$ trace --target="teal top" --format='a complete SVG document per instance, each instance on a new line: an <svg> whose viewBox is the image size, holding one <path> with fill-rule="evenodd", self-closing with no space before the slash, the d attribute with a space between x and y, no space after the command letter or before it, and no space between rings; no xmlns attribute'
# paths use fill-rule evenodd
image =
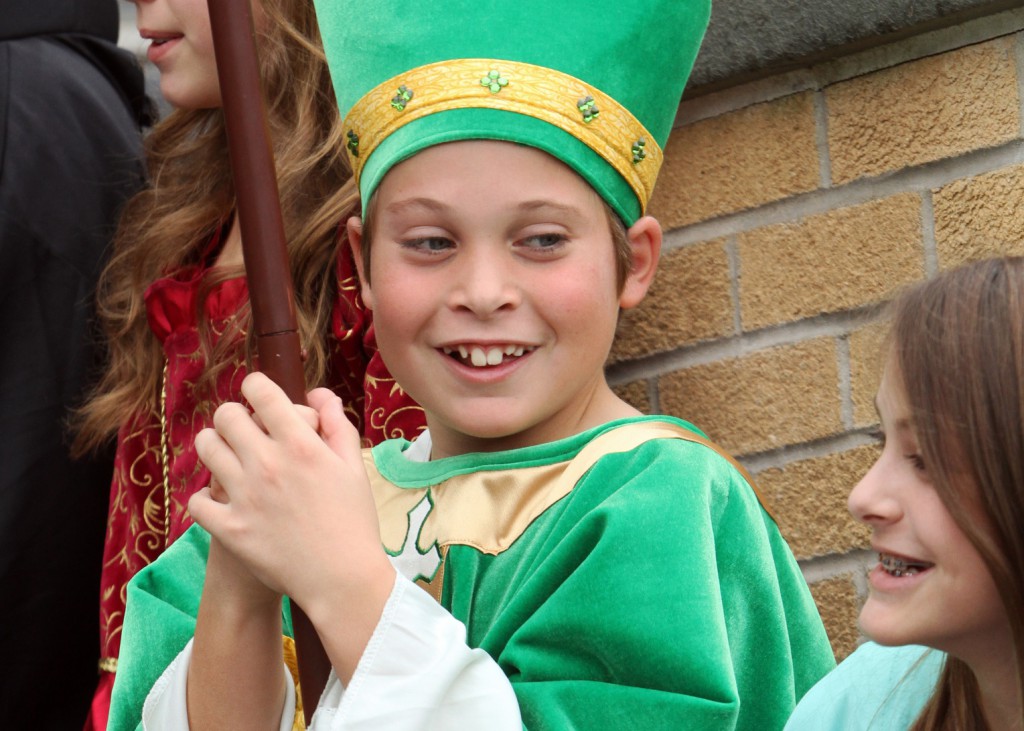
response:
<svg viewBox="0 0 1024 731"><path fill-rule="evenodd" d="M416 463L405 457L406 442L387 442L365 453L380 517L382 540L398 567L411 555L406 577L419 580L466 629L468 646L484 649L499 666L516 694L525 728L745 729L763 731L782 728L800 697L835 665L830 646L803 577L776 526L741 473L685 422L665 417L640 417L615 422L561 441L517 450ZM112 729L135 727L148 688L191 637L208 541L196 527L132 581L112 708Z"/></svg>
<svg viewBox="0 0 1024 731"><path fill-rule="evenodd" d="M786 731L902 731L910 728L932 694L944 663L945 655L938 651L916 645L888 647L867 641L809 691L800 703L786 726Z"/></svg>

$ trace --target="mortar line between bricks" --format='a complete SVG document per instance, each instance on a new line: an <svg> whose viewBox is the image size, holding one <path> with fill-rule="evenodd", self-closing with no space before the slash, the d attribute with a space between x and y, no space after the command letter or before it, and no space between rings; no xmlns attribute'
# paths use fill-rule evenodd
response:
<svg viewBox="0 0 1024 731"><path fill-rule="evenodd" d="M646 380L647 386L647 394L652 414L658 414L662 413L660 405L660 385L657 377L651 377Z"/></svg>
<svg viewBox="0 0 1024 731"><path fill-rule="evenodd" d="M873 425L857 428L852 428L846 432L802 443L789 445L758 453L733 455L755 477L766 469L777 469L792 463L825 457L863 447L876 445L880 442L876 434L877 426Z"/></svg>
<svg viewBox="0 0 1024 731"><path fill-rule="evenodd" d="M970 152L960 156L923 164L873 177L860 179L834 188L811 191L749 209L676 228L666 233L664 249L669 250L739 234L777 224L790 223L839 209L851 207L909 192L919 192L940 188L957 180L974 177L1003 168L1024 163L1024 141L1017 139L998 146Z"/></svg>
<svg viewBox="0 0 1024 731"><path fill-rule="evenodd" d="M745 333L740 335L687 345L675 350L648 355L632 360L615 363L608 366L606 374L611 385L617 385L691 367L739 357L770 348L788 345L821 338L842 336L877 319L882 303L875 303L846 311L821 315Z"/></svg>
<svg viewBox="0 0 1024 731"><path fill-rule="evenodd" d="M799 560L798 563L806 581L810 584L848 574L855 576L863 573L864 568L877 560L876 555L871 550L856 549L845 554L834 554Z"/></svg>

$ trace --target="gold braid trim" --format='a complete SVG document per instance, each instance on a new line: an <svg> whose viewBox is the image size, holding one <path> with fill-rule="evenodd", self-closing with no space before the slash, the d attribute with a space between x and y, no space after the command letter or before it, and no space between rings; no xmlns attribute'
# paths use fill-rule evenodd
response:
<svg viewBox="0 0 1024 731"><path fill-rule="evenodd" d="M622 175L637 195L642 211L646 210L663 158L663 152L651 133L624 107L608 95L572 76L549 68L513 61L489 59L457 59L425 65L391 78L367 93L352 107L345 120L350 160L357 182L365 161L384 139L411 121L447 110L469 108L491 108L527 115L547 122L582 141Z"/></svg>
<svg viewBox="0 0 1024 731"><path fill-rule="evenodd" d="M113 674L117 672L118 660L117 658L109 657L102 657L98 662L98 667L99 671Z"/></svg>
<svg viewBox="0 0 1024 731"><path fill-rule="evenodd" d="M167 419L166 406L168 363L165 359L162 378L160 400L161 436L162 469L163 479L164 515L163 536L165 549L169 544L169 533L171 517L170 506L169 461L168 443L170 426Z"/></svg>
<svg viewBox="0 0 1024 731"><path fill-rule="evenodd" d="M305 731L306 729L301 689L299 682L299 676L298 663L295 643L293 639L283 634L282 641L283 658L294 683L296 694L296 703L293 721L292 731Z"/></svg>

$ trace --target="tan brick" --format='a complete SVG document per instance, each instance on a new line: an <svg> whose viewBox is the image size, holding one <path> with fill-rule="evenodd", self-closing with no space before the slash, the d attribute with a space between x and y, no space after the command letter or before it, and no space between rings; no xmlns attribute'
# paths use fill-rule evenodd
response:
<svg viewBox="0 0 1024 731"><path fill-rule="evenodd" d="M638 308L622 312L611 357L612 362L658 352L668 351L695 341L731 334L734 330L729 267L723 242L719 240L668 252L662 259L654 282L647 296Z"/></svg>
<svg viewBox="0 0 1024 731"><path fill-rule="evenodd" d="M612 389L616 395L643 413L648 414L652 411L648 393L646 381L634 381L628 383L616 385Z"/></svg>
<svg viewBox="0 0 1024 731"><path fill-rule="evenodd" d="M919 195L905 193L888 198L811 217L798 222L771 226L739 236L740 306L743 330L748 330L801 319L823 313L840 311L879 301L896 286L923 277L924 262Z"/></svg>
<svg viewBox="0 0 1024 731"><path fill-rule="evenodd" d="M826 90L829 147L833 181L837 184L1002 144L1017 137L1020 127L1018 94L1012 36L904 64L841 83Z"/></svg>
<svg viewBox="0 0 1024 731"><path fill-rule="evenodd" d="M739 110L674 130L666 147L665 159L650 207L651 213L660 220L666 230L817 189L820 180L816 145L813 99L811 93L801 93Z"/></svg>
<svg viewBox="0 0 1024 731"><path fill-rule="evenodd" d="M1024 232L1022 228L1024 205L1024 164L967 179L956 181L934 192L935 237L939 263L942 268L950 268L966 262L997 255L1024 254Z"/></svg>
<svg viewBox="0 0 1024 731"><path fill-rule="evenodd" d="M869 545L870 531L851 516L847 508L847 498L852 488L864 475L877 458L879 450L872 445L836 454L789 463L783 467L764 470L756 475L757 482L795 556L800 559L843 553Z"/></svg>
<svg viewBox="0 0 1024 731"><path fill-rule="evenodd" d="M878 423L878 418L874 403L884 363L883 347L889 328L887 320L880 320L851 333L849 338L851 367L851 394L853 406L853 418L855 426L862 427Z"/></svg>
<svg viewBox="0 0 1024 731"><path fill-rule="evenodd" d="M764 350L742 357L696 366L664 375L659 380L661 410L693 422L717 442L734 454L752 453L831 435L841 431L836 348L832 339L820 339Z"/></svg>
<svg viewBox="0 0 1024 731"><path fill-rule="evenodd" d="M859 604L852 574L842 574L833 578L818 582L810 585L811 592L819 611L837 661L841 661L856 649L859 643L861 636L857 627L857 618L859 614Z"/></svg>

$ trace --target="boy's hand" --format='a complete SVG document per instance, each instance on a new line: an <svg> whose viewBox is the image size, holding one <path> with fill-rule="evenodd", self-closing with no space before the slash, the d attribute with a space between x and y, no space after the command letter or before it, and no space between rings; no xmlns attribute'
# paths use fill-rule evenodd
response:
<svg viewBox="0 0 1024 731"><path fill-rule="evenodd" d="M269 588L254 576L242 562L222 545L216 537L211 537L210 547L207 563L203 601L207 602L216 600L225 606L235 607L237 611L243 612L250 611L256 607L273 604L279 607L281 594ZM189 502L190 511L204 500L227 504L228 499L227 494L216 479L212 479L210 485L193 495ZM200 506L200 513L204 509Z"/></svg>
<svg viewBox="0 0 1024 731"><path fill-rule="evenodd" d="M206 489L190 502L191 515L270 589L293 597L315 621L311 609L344 597L374 596L386 598L394 575L380 542L376 512L362 460L358 433L345 417L340 400L326 389L317 389L308 396L320 426L320 434L311 425L310 409L296 406L263 374L253 373L242 382L242 393L255 410L252 416L241 404L224 404L214 414L214 429L205 429L195 438L198 455L211 470L224 494L212 497Z"/></svg>

